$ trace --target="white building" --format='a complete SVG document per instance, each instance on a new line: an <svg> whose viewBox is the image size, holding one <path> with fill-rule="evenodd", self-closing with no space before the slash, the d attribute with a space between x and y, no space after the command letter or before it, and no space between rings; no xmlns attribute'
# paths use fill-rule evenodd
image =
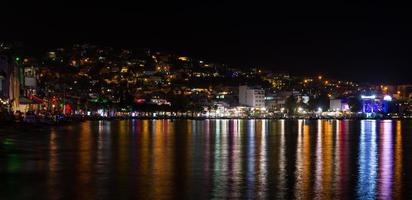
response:
<svg viewBox="0 0 412 200"><path fill-rule="evenodd" d="M350 111L349 106L347 101L343 99L330 99L330 110L333 111Z"/></svg>
<svg viewBox="0 0 412 200"><path fill-rule="evenodd" d="M265 107L265 93L263 89L253 88L252 88L245 85L243 86L239 86L239 104L245 106L254 107L258 107L262 108Z"/></svg>

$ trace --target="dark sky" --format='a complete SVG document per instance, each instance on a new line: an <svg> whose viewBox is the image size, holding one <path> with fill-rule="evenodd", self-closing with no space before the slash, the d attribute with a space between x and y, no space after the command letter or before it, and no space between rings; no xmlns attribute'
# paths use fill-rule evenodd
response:
<svg viewBox="0 0 412 200"><path fill-rule="evenodd" d="M233 2L205 3L164 3L160 2L132 4L115 0L113 4L96 3L83 4L65 3L24 4L2 5L1 12L0 39L22 41L34 47L43 48L67 45L74 42L84 42L123 47L139 47L183 53L199 58L245 66L258 66L300 74L325 74L333 77L375 82L412 82L411 63L411 34L410 7L404 5L376 3L372 4L351 4L338 2L313 4L291 1L287 4L273 4L250 1L246 3Z"/></svg>

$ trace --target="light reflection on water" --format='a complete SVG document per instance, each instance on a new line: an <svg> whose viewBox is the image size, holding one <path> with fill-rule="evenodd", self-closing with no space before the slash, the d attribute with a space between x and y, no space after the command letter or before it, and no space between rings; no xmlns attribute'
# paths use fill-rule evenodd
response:
<svg viewBox="0 0 412 200"><path fill-rule="evenodd" d="M225 199L229 198L268 199L400 199L408 197L407 188L411 188L409 169L404 160L411 144L407 133L412 127L411 121L375 120L352 121L348 120L211 120L198 121L187 120L132 120L128 121L105 121L87 122L72 126L37 129L22 131L0 128L0 170L1 176L0 199L29 199L34 196L41 199L110 199L114 198L125 199L135 198L152 199Z"/></svg>
<svg viewBox="0 0 412 200"><path fill-rule="evenodd" d="M394 159L395 161L395 165L394 170L395 180L393 184L394 188L392 192L393 192L394 196L394 199L401 199L402 195L402 154L402 131L401 133L402 128L401 121L396 121L396 141L394 149L395 149Z"/></svg>
<svg viewBox="0 0 412 200"><path fill-rule="evenodd" d="M373 199L375 196L377 172L378 163L377 160L377 154L376 131L376 120L362 120L361 123L361 128L359 144L358 170L357 193L358 197L362 199Z"/></svg>

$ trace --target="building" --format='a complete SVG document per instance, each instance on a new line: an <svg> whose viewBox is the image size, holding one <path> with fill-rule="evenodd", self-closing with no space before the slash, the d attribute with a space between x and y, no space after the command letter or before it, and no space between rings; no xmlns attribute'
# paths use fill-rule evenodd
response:
<svg viewBox="0 0 412 200"><path fill-rule="evenodd" d="M361 95L362 105L362 113L366 114L367 117L372 117L376 113L382 113L386 114L390 112L390 105L392 101L392 97L390 95L386 95L379 97L375 95Z"/></svg>
<svg viewBox="0 0 412 200"><path fill-rule="evenodd" d="M244 106L253 107L257 107L261 108L265 107L265 92L262 88L256 87L249 87L246 85L242 85L244 86L239 86L239 104Z"/></svg>
<svg viewBox="0 0 412 200"><path fill-rule="evenodd" d="M272 73L270 74L264 78L267 81L271 83L273 88L279 90L283 89L288 86L289 86L290 82L290 77L288 74L284 73L280 73L272 74Z"/></svg>
<svg viewBox="0 0 412 200"><path fill-rule="evenodd" d="M344 99L330 99L330 110L333 111L348 111L350 110L348 102L348 100Z"/></svg>
<svg viewBox="0 0 412 200"><path fill-rule="evenodd" d="M285 110L286 104L287 99L292 95L293 95L293 92L289 91L284 91L280 92L276 92L275 94L269 95L266 96L265 99L266 100L265 105L268 110L272 112L282 112Z"/></svg>
<svg viewBox="0 0 412 200"><path fill-rule="evenodd" d="M286 105L286 99L288 99L283 97L277 96L273 97L266 97L266 103L265 101L266 108L270 111L283 111L285 109Z"/></svg>
<svg viewBox="0 0 412 200"><path fill-rule="evenodd" d="M1 56L0 54L0 94L1 106L6 108L8 109L15 110L17 109L19 105L20 85L18 77L18 69L13 63L9 62L9 60L7 56Z"/></svg>
<svg viewBox="0 0 412 200"><path fill-rule="evenodd" d="M396 87L396 92L395 90L391 93L395 94L395 97L399 99L411 99L412 97L412 85L399 85L397 86Z"/></svg>
<svg viewBox="0 0 412 200"><path fill-rule="evenodd" d="M9 66L7 62L7 58L4 56L0 56L0 97L7 97L10 95L8 94L9 88L9 77L10 71Z"/></svg>
<svg viewBox="0 0 412 200"><path fill-rule="evenodd" d="M40 103L41 98L36 97L37 93L37 70L38 69L33 66L23 66L19 69L22 71L22 76L20 79L20 95L19 110L25 112L29 111L30 110L39 110L41 106L41 101Z"/></svg>

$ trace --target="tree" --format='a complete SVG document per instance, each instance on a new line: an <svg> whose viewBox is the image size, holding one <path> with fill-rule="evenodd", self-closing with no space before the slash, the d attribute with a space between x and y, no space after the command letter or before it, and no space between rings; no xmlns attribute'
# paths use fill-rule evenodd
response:
<svg viewBox="0 0 412 200"><path fill-rule="evenodd" d="M179 112L183 112L188 110L189 100L186 96L182 95L175 95L170 98L171 103L171 108L174 111Z"/></svg>
<svg viewBox="0 0 412 200"><path fill-rule="evenodd" d="M297 99L292 95L287 98L285 103L288 114L294 114L296 110L297 103Z"/></svg>
<svg viewBox="0 0 412 200"><path fill-rule="evenodd" d="M360 99L355 97L351 97L350 99L349 97L348 104L350 108L351 112L359 112L361 109L361 101Z"/></svg>
<svg viewBox="0 0 412 200"><path fill-rule="evenodd" d="M330 106L330 101L329 97L325 94L321 94L318 96L314 97L310 99L308 105L309 103L309 109L313 111L315 111L319 108L321 108L323 110L328 110L328 109Z"/></svg>
<svg viewBox="0 0 412 200"><path fill-rule="evenodd" d="M327 94L322 93L322 94L318 96L317 100L317 104L319 104L316 106L322 108L322 110L328 110L330 107L330 99Z"/></svg>

